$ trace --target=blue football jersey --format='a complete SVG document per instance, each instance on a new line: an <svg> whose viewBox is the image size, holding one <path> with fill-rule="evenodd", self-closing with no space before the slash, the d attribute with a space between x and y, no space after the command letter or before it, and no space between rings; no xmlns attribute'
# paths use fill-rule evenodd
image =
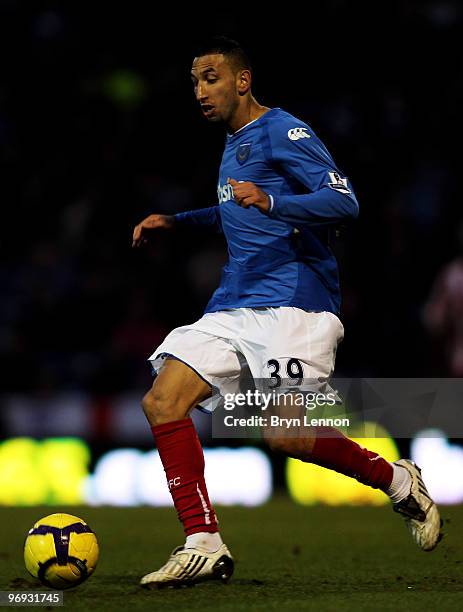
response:
<svg viewBox="0 0 463 612"><path fill-rule="evenodd" d="M218 206L176 214L176 221L191 226L208 226L222 232L228 244L229 260L223 269L220 286L214 293L204 312L210 312L245 307L270 307L291 306L314 311L328 311L339 315L340 293L337 263L330 247L330 236L335 225L358 214L358 205L350 183L340 172L326 148L307 124L279 108L274 108L227 137L219 173L218 188ZM229 177L239 181L251 181L270 196L271 210L265 214L255 207L243 208L234 201L232 187L226 182Z"/></svg>

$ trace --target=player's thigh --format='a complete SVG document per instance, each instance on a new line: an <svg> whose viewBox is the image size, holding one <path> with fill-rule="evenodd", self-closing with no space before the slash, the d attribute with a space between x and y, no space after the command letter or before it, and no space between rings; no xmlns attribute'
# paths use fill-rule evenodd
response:
<svg viewBox="0 0 463 612"><path fill-rule="evenodd" d="M211 398L211 390L223 392L230 384L234 384L238 379L243 366L242 357L228 339L216 335L217 329L211 325L221 313L217 313L217 317L210 316L193 324L174 329L150 357L151 366L160 379L154 383L152 391L147 399L156 400L156 411L159 412L159 405L169 404L169 411L183 412L200 403L201 408L209 412L213 411L217 403L217 393ZM176 371L182 372L181 377ZM181 408L173 407L178 404Z"/></svg>
<svg viewBox="0 0 463 612"><path fill-rule="evenodd" d="M211 387L193 370L189 366L174 358L166 358L162 364L150 390L145 395L142 402L143 408L150 424L155 425L185 418L196 405L211 395Z"/></svg>
<svg viewBox="0 0 463 612"><path fill-rule="evenodd" d="M162 400L168 398L170 402L185 404L189 404L193 407L202 400L210 396L211 392L211 386L190 367L186 364L174 358L167 358L160 369L152 387L154 396Z"/></svg>

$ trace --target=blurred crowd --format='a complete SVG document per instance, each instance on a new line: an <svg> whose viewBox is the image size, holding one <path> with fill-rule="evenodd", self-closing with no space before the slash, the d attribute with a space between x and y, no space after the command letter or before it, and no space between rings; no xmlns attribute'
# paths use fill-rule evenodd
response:
<svg viewBox="0 0 463 612"><path fill-rule="evenodd" d="M0 77L1 232L0 237L0 390L41 393L82 388L93 394L145 388L151 382L146 358L171 328L197 319L218 282L227 251L221 237L180 231L160 234L149 250L131 250L132 227L150 212L172 213L216 204L216 177L225 137L222 128L208 125L200 116L192 94L189 73L195 41L208 34L224 33L242 40L254 63L256 96L262 104L282 107L310 123L354 185L362 212L357 222L342 233L335 248L340 262L346 338L338 353L338 373L347 376L415 376L460 375L445 357L454 330L444 308L436 306L442 283L433 281L452 260L460 261L456 283L462 286L463 245L456 230L462 220L459 189L460 110L463 102L463 58L461 47L463 8L457 1L402 2L365 12L357 3L331 0L300 15L291 10L277 17L223 12L203 19L200 12L154 19L139 8L91 6L69 3L26 3L10 0L0 2L0 38L5 65ZM456 298L457 310L463 299L461 289Z"/></svg>

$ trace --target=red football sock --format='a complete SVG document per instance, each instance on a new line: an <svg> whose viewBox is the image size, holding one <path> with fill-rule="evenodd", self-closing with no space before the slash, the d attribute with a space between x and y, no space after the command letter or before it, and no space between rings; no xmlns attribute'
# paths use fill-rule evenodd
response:
<svg viewBox="0 0 463 612"><path fill-rule="evenodd" d="M391 464L376 453L372 452L346 437L339 431L332 427L314 427L316 439L310 456L309 461L316 464L333 470L356 479L361 483L386 492L392 482L393 468Z"/></svg>
<svg viewBox="0 0 463 612"><path fill-rule="evenodd" d="M151 427L154 436L158 451L166 473L167 482L180 520L183 524L186 535L202 532L208 532L213 533L218 531L216 516L209 499L204 477L204 457L202 447L191 419L187 418Z"/></svg>

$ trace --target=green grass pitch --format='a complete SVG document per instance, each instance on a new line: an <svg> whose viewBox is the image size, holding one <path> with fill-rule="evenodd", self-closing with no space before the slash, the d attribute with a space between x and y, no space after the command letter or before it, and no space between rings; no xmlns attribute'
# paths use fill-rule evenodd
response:
<svg viewBox="0 0 463 612"><path fill-rule="evenodd" d="M184 541L173 509L135 508L0 508L0 590L22 590L42 588L28 574L23 565L22 546L27 531L37 519L56 511L64 511L83 517L98 535L101 551L99 564L94 574L85 584L64 593L64 607L74 611L162 610L167 611L283 611L310 610L357 611L463 610L463 506L442 508L445 537L437 549L425 554L413 544L401 518L388 508L359 508L301 507L284 498L278 498L260 508L217 508L224 539L230 548L236 562L234 577L229 584L207 583L190 588L146 591L138 587L138 578L162 565L173 547Z"/></svg>

